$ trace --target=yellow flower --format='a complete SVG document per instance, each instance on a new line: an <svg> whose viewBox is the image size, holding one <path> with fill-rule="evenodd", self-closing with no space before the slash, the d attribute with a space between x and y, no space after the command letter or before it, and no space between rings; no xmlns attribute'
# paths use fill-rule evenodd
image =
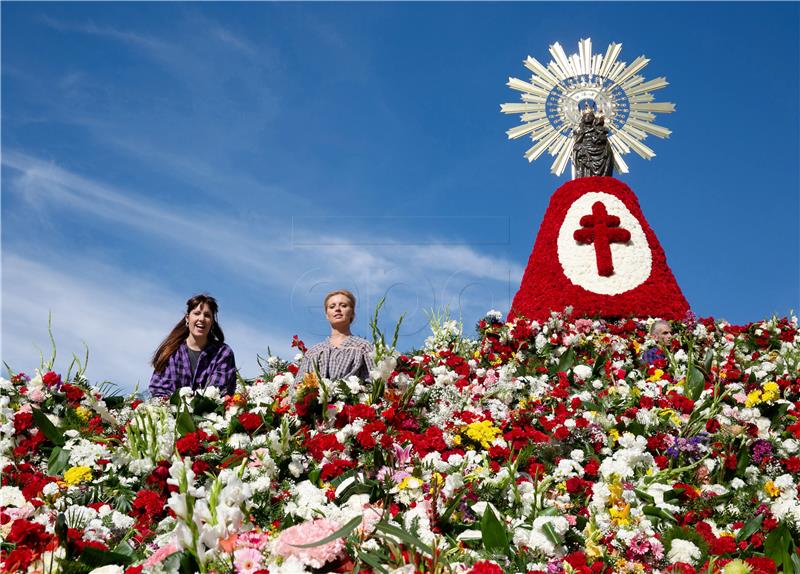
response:
<svg viewBox="0 0 800 574"><path fill-rule="evenodd" d="M612 444L616 443L619 439L619 432L615 429L613 428L609 430L608 434Z"/></svg>
<svg viewBox="0 0 800 574"><path fill-rule="evenodd" d="M631 509L631 504L624 504L622 505L616 506L609 509L608 512L611 516L611 522L618 526L626 526L631 523L629 516Z"/></svg>
<svg viewBox="0 0 800 574"><path fill-rule="evenodd" d="M84 466L78 466L69 468L64 474L64 481L69 485L73 485L93 479L92 478L92 472L90 467Z"/></svg>
<svg viewBox="0 0 800 574"><path fill-rule="evenodd" d="M768 481L764 486L764 490L769 496L773 497L777 497L780 493L780 489L775 485L773 481Z"/></svg>
<svg viewBox="0 0 800 574"><path fill-rule="evenodd" d="M742 560L740 559L734 559L726 564L722 570L722 574L750 574L752 570L751 566Z"/></svg>
<svg viewBox="0 0 800 574"><path fill-rule="evenodd" d="M762 387L763 391L762 397L762 401L765 402L772 401L780 397L780 387L774 382L769 382L763 383Z"/></svg>
<svg viewBox="0 0 800 574"><path fill-rule="evenodd" d="M745 402L745 406L749 408L758 404L762 401L761 390L754 390L748 394Z"/></svg>
<svg viewBox="0 0 800 574"><path fill-rule="evenodd" d="M399 490L411 489L415 489L419 488L422 484L420 480L412 476L409 476L402 479L402 480L398 485Z"/></svg>
<svg viewBox="0 0 800 574"><path fill-rule="evenodd" d="M492 443L502 432L499 428L495 427L491 421L485 421L473 422L466 426L465 434L469 438L478 443L485 449L489 449Z"/></svg>
<svg viewBox="0 0 800 574"><path fill-rule="evenodd" d="M664 375L664 371L660 369L656 369L652 375L646 380L649 382L653 382L660 381L663 375Z"/></svg>
<svg viewBox="0 0 800 574"><path fill-rule="evenodd" d="M457 435L455 435L452 437L452 441L454 445L460 445L462 441L461 436Z"/></svg>
<svg viewBox="0 0 800 574"><path fill-rule="evenodd" d="M91 414L92 414L90 410L83 406L79 406L76 410L76 414L83 422L87 422L91 418Z"/></svg>

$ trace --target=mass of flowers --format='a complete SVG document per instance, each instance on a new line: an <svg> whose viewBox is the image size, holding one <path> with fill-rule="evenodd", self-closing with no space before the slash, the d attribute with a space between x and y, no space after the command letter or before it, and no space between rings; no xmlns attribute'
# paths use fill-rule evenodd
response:
<svg viewBox="0 0 800 574"><path fill-rule="evenodd" d="M457 322L435 316L425 347L402 354L374 323L375 365L370 382L354 379L331 381L309 374L294 387L299 355L289 362L269 356L259 377L240 381L235 396L221 397L216 389L178 391L168 400L118 396L89 384L79 363L77 373L55 373L47 362L28 374L13 371L0 381L0 572L124 574L180 573L295 574L321 572L499 574L711 573L762 574L800 571L800 335L796 316L740 326L707 318L674 323L675 339L651 365L641 359L656 343L647 335L653 319L606 322L558 314L538 323L519 318L507 322L491 311L468 339Z"/></svg>

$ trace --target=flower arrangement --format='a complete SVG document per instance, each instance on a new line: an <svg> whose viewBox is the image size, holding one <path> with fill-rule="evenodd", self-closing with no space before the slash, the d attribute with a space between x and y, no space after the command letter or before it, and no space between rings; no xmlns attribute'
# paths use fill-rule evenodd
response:
<svg viewBox="0 0 800 574"><path fill-rule="evenodd" d="M539 322L517 317L507 323L495 311L479 322L475 339L464 338L462 326L438 315L424 348L403 355L376 330L378 341L373 381L331 381L311 375L290 395L297 364L271 357L258 377L240 383L234 396L221 397L216 389L181 390L166 400L116 397L91 386L82 374L56 374L47 363L31 377L17 372L0 381L0 572L135 574L182 572L301 574L305 572L599 574L622 572L756 574L800 571L800 500L796 476L800 468L800 333L796 316L740 326L705 318L675 325L676 338L652 365L642 361L643 352L655 345L647 334L653 319L605 321L554 314Z"/></svg>

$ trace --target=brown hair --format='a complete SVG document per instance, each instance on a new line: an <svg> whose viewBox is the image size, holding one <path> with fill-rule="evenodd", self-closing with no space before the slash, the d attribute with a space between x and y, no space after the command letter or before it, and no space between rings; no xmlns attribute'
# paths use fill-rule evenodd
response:
<svg viewBox="0 0 800 574"><path fill-rule="evenodd" d="M214 298L206 294L201 294L191 297L186 303L187 309L185 314L162 342L154 353L152 359L152 364L156 372L160 372L164 370L170 357L174 354L189 335L189 330L187 322L187 317L192 310L204 304L208 306L213 315L213 322L209 336L209 341L224 342L224 334L217 320L218 304Z"/></svg>
<svg viewBox="0 0 800 574"><path fill-rule="evenodd" d="M323 309L326 310L327 308L327 303L330 298L336 295L343 295L350 301L353 311L350 323L352 324L355 318L356 298L354 294L348 290L344 289L340 289L329 292L325 297L323 304Z"/></svg>

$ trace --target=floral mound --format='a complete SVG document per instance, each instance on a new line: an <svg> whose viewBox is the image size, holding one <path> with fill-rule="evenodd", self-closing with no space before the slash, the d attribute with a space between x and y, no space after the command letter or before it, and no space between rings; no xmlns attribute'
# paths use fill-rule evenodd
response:
<svg viewBox="0 0 800 574"><path fill-rule="evenodd" d="M270 358L261 377L241 385L235 396L223 399L213 390L177 393L168 401L104 397L82 379L46 372L0 380L0 454L3 471L0 495L1 566L3 572L153 573L157 572L282 573L322 572L443 573L767 573L800 571L798 473L800 466L800 339L796 317L740 326L709 320L675 326L677 337L654 365L641 365L641 355L655 344L645 336L649 321L611 323L554 316L542 323L519 320L505 324L492 312L480 323L478 340L463 339L455 322L439 322L422 351L402 356L377 339L375 382L303 380L293 405L285 395L296 365Z"/></svg>
<svg viewBox="0 0 800 574"><path fill-rule="evenodd" d="M690 309L667 263L664 250L644 217L635 195L629 187L615 178L600 176L575 179L564 184L553 194L541 225L519 289L514 298L510 318L518 314L539 320L546 319L552 310L562 311L570 305L576 315L609 318L637 316L650 316L678 320L684 319Z"/></svg>

